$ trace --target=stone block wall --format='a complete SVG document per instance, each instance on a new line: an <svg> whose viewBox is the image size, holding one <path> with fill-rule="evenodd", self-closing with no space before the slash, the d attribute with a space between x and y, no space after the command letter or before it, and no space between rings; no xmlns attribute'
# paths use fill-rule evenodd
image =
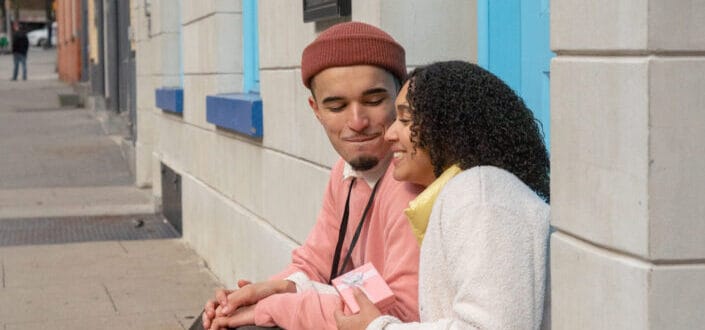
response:
<svg viewBox="0 0 705 330"><path fill-rule="evenodd" d="M602 1L552 0L551 5L551 48L558 54L551 66L552 188L552 224L557 229L551 240L553 329L694 329L704 325L705 287L705 204L701 202L705 187L705 144L705 85L705 2L652 0Z"/></svg>

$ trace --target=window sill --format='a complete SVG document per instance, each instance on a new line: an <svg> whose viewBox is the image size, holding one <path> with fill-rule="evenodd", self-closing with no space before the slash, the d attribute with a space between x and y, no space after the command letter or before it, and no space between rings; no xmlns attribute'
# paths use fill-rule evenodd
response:
<svg viewBox="0 0 705 330"><path fill-rule="evenodd" d="M207 96L206 101L206 118L208 122L220 127L254 138L261 139L263 136L263 126L262 101L258 93L233 93L231 94L222 94Z"/></svg>
<svg viewBox="0 0 705 330"><path fill-rule="evenodd" d="M183 114L183 88L179 87L163 87L161 88L157 88L155 91L156 106L164 111L179 114Z"/></svg>

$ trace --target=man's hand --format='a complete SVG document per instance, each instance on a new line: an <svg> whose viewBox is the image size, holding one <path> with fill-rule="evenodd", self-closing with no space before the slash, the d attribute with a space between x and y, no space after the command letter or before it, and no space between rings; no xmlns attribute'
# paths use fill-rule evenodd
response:
<svg viewBox="0 0 705 330"><path fill-rule="evenodd" d="M221 312L222 307L219 303L219 301L227 301L227 295L235 291L233 290L220 289L215 292L216 299L212 299L207 302L204 308L204 312L202 318L203 329L207 329L210 328L211 323L217 314ZM238 287L241 288L252 283L250 281L242 279L238 281Z"/></svg>
<svg viewBox="0 0 705 330"><path fill-rule="evenodd" d="M249 306L241 307L231 316L216 316L211 323L210 328L205 328L203 329L217 330L230 328L234 328L247 325L254 325L254 309L255 305L251 305Z"/></svg>
<svg viewBox="0 0 705 330"><path fill-rule="evenodd" d="M221 313L224 316L229 316L240 307L252 305L265 298L273 294L289 292L296 292L296 287L293 282L286 280L274 280L255 283L246 282L241 280L238 284L245 284L241 288L226 295L221 294L216 296L218 303L222 306Z"/></svg>
<svg viewBox="0 0 705 330"><path fill-rule="evenodd" d="M208 300L204 308L204 311L202 317L202 323L204 329L209 329L213 320L216 316L216 310L220 310L221 307L218 302L217 297L224 296L228 296L226 295L235 291L230 290L220 289L215 292L216 299Z"/></svg>
<svg viewBox="0 0 705 330"><path fill-rule="evenodd" d="M342 311L339 310L335 311L334 317L335 317L337 326L339 330L353 330L364 329L375 319L381 315L380 311L368 298L362 291L357 288L353 288L353 294L359 306L360 310L358 314L354 314L350 316L345 316Z"/></svg>

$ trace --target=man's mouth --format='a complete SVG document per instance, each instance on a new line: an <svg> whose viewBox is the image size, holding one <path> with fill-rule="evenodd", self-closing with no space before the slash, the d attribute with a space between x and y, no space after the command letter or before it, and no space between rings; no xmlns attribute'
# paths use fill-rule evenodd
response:
<svg viewBox="0 0 705 330"><path fill-rule="evenodd" d="M360 136L356 136L348 137L343 138L344 141L349 142L365 142L376 139L379 136L377 135L364 135Z"/></svg>

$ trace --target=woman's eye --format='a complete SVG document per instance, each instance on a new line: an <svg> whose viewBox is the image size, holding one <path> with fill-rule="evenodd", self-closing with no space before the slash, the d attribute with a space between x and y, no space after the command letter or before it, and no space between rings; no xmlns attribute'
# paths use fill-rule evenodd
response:
<svg viewBox="0 0 705 330"><path fill-rule="evenodd" d="M400 118L398 119L400 123L404 124L405 126L411 123L411 120L410 119Z"/></svg>

